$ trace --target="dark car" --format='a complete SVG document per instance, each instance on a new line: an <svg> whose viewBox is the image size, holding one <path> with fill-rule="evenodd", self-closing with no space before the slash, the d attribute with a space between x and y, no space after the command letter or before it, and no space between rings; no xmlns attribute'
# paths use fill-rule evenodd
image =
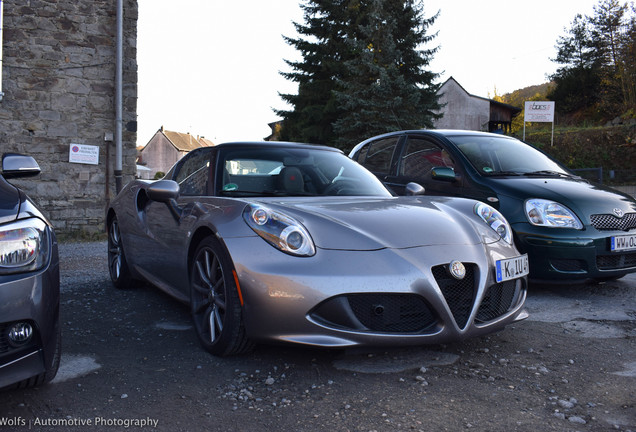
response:
<svg viewBox="0 0 636 432"><path fill-rule="evenodd" d="M593 183L573 174L552 158L534 147L514 138L497 134L452 130L414 130L390 133L368 139L357 145L350 153L350 157L369 169L397 194L404 194L406 184L411 181L421 184L429 195L461 196L485 202L500 210L512 226L516 245L521 252L530 255L530 278L544 281L596 279L601 280L617 279L636 270L636 200L627 194Z"/></svg>
<svg viewBox="0 0 636 432"><path fill-rule="evenodd" d="M47 382L55 377L60 363L60 348L61 340L59 318L59 304L60 296L58 248L53 228L31 200L18 188L10 184L7 180L19 177L25 177L39 174L40 168L32 157L15 154L4 154L2 160L2 174L0 178L0 388L36 386Z"/></svg>
<svg viewBox="0 0 636 432"><path fill-rule="evenodd" d="M109 270L114 286L128 289L137 280L147 281L190 306L195 329L205 349L218 356L246 352L254 342L273 341L328 347L435 344L488 334L527 317L524 307L528 256L517 253L509 225L498 211L487 204L462 198L412 196L393 197L375 176L338 150L327 147L278 142L274 143L229 143L194 150L178 162L161 181L151 182L139 180L129 183L112 202L107 214Z"/></svg>

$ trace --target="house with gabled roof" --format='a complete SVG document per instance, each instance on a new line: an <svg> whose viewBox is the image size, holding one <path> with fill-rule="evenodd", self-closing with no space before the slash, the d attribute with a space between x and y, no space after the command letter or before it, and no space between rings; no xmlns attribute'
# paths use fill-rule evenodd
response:
<svg viewBox="0 0 636 432"><path fill-rule="evenodd" d="M493 132L510 133L511 129L512 119L523 111L519 108L490 99L470 94L451 76L438 90L439 102L442 107L440 111L442 117L434 121L435 129L452 129L471 130Z"/></svg>
<svg viewBox="0 0 636 432"><path fill-rule="evenodd" d="M138 176L143 178L152 179L159 173L165 173L179 160L189 152L197 148L213 146L213 142L203 137L194 136L189 133L184 133L165 130L163 125L139 152L137 164L150 170L138 170Z"/></svg>

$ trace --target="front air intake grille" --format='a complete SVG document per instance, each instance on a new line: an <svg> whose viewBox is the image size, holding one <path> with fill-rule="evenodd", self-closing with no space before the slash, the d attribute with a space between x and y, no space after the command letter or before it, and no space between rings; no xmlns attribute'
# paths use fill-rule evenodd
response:
<svg viewBox="0 0 636 432"><path fill-rule="evenodd" d="M448 265L440 265L432 268L432 272L438 285L439 286L446 301L459 328L463 329L466 325L470 316L475 299L476 272L474 264L465 264L466 270L466 274L464 278L460 280L454 278L448 271Z"/></svg>
<svg viewBox="0 0 636 432"><path fill-rule="evenodd" d="M413 333L422 334L435 328L439 320L429 305L421 295L401 293L361 293L337 296L329 299L322 303L309 314L311 318L322 325L333 328L352 331L396 334Z"/></svg>
<svg viewBox="0 0 636 432"><path fill-rule="evenodd" d="M599 230L615 230L628 231L636 228L636 213L627 213L621 218L611 214L603 214L591 215L590 219L592 226Z"/></svg>
<svg viewBox="0 0 636 432"><path fill-rule="evenodd" d="M518 290L517 288L522 282L518 280L510 280L493 285L488 288L480 306L475 321L480 323L484 323L495 319L503 315L507 312L514 306L513 302L517 296Z"/></svg>
<svg viewBox="0 0 636 432"><path fill-rule="evenodd" d="M562 272L583 272L587 271L587 267L585 261L576 259L551 259L550 262L551 266L556 270Z"/></svg>
<svg viewBox="0 0 636 432"><path fill-rule="evenodd" d="M636 253L632 253L628 254L604 255L597 256L596 260L598 269L601 270L615 270L626 269L636 267Z"/></svg>
<svg viewBox="0 0 636 432"><path fill-rule="evenodd" d="M367 294L363 295L348 295L349 304L356 317L364 326L373 331L391 333L408 333L421 332L435 324L436 320L430 309L422 297L409 294Z"/></svg>
<svg viewBox="0 0 636 432"><path fill-rule="evenodd" d="M8 341L7 336L7 332L8 324L0 324L0 354L8 352L10 347Z"/></svg>

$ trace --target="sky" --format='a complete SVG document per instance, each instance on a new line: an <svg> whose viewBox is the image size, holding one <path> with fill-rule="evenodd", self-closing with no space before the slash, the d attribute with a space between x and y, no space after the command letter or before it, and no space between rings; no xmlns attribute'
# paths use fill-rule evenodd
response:
<svg viewBox="0 0 636 432"><path fill-rule="evenodd" d="M137 146L145 145L159 128L205 137L216 143L263 139L271 133L268 124L280 119L272 109L290 109L278 94L297 94L297 86L279 74L291 70L284 60L301 61L299 53L284 41L283 36L296 37L293 22L304 23L300 0L138 0L139 8L137 47L138 75L138 131ZM429 17L440 11L440 15L428 32L438 34L435 40L424 48L440 47L430 65L430 70L440 74L439 84L452 76L471 94L489 98L548 81L546 77L559 67L549 59L555 57L558 37L565 34L576 14L591 15L599 0L424 0L424 16Z"/></svg>

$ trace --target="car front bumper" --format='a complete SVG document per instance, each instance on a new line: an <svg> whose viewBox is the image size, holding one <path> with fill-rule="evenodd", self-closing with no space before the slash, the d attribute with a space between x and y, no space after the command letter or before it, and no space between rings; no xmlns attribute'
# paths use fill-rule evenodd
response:
<svg viewBox="0 0 636 432"><path fill-rule="evenodd" d="M58 335L59 303L60 296L59 289L59 269L57 244L53 241L52 257L45 268L39 271L25 274L1 275L0 281L0 388L9 386L38 375L46 371L53 364ZM9 342L8 333L10 328L17 323L27 323L34 329L30 340L23 345L15 346Z"/></svg>
<svg viewBox="0 0 636 432"><path fill-rule="evenodd" d="M455 341L486 334L503 329L506 325L526 318L527 314L523 308L526 296L526 279L522 278L501 284L496 284L494 265L495 260L508 258L517 252L501 241L486 248L481 244L464 246L426 246L404 249L387 249L368 251L318 250L314 257L294 257L277 251L259 238L224 239L233 259L244 301L244 320L249 337L255 341L281 341L328 347L340 347L360 345L421 345ZM469 270L471 280L456 281L445 271L449 263L456 260L464 263Z"/></svg>
<svg viewBox="0 0 636 432"><path fill-rule="evenodd" d="M528 253L530 264L530 279L541 281L572 281L590 279L609 279L619 277L629 273L636 272L636 251L629 251L611 252L610 247L610 240L611 236L625 235L625 232L606 231L600 232L588 226L583 231L568 229L552 229L536 227L525 224L517 224L512 226L516 236L516 243L520 251Z"/></svg>

